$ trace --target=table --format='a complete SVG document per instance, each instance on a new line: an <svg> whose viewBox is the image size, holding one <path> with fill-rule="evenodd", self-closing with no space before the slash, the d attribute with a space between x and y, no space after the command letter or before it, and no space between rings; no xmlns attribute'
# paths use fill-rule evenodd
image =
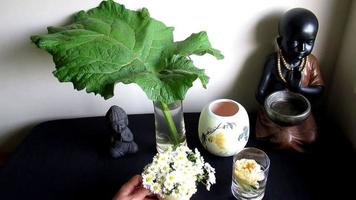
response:
<svg viewBox="0 0 356 200"><path fill-rule="evenodd" d="M154 119L153 114L144 114L140 115L129 115L129 127L135 136L135 140L140 148L138 153L117 159L111 158L109 152L110 139L104 117L98 117L67 119L44 122L35 127L10 158L8 162L0 172L0 199L4 200L21 199L51 200L90 199L102 200L111 199L120 187L124 183L132 176L140 173L145 165L150 162L156 151L155 146ZM251 115L251 135L247 146L254 146L265 150L271 161L270 172L264 199L282 200L307 199L319 199L327 190L331 191L335 187L330 187L320 179L326 171L324 164L329 157L323 156L325 150L317 150L302 154L288 151L274 150L257 142L253 139L254 121L254 115ZM199 113L185 113L185 119L188 145L192 148L197 147L207 161L216 168L217 184L213 186L210 192L201 187L191 200L205 199L233 199L230 189L232 166L232 157L223 158L214 156L205 151L199 142L197 128ZM331 175L328 175L329 179L337 179ZM322 184L322 190L315 186ZM330 167L337 167L338 165L331 164ZM345 171L349 168L342 167Z"/></svg>

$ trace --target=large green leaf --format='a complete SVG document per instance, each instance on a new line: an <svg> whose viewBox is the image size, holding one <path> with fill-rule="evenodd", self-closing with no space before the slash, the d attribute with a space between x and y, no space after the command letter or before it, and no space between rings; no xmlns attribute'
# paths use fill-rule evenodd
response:
<svg viewBox="0 0 356 200"><path fill-rule="evenodd" d="M101 95L106 99L112 97L115 83L122 82L126 84L137 83L146 93L149 98L154 101L161 101L167 103L184 99L186 92L192 85L195 79L199 78L205 88L209 78L205 75L204 70L196 68L188 56L192 54L201 55L208 53L220 59L224 56L217 50L212 48L205 32L193 34L184 41L173 42L173 28L166 26L161 22L150 17L147 9L136 11L128 10L123 6L111 0L102 2L98 7L85 12L81 11L75 15L72 23L62 27L48 27L48 34L32 36L31 39L36 45L52 54L56 67L54 74L61 82L72 82L76 89L81 90L85 88L88 93L93 92Z"/></svg>

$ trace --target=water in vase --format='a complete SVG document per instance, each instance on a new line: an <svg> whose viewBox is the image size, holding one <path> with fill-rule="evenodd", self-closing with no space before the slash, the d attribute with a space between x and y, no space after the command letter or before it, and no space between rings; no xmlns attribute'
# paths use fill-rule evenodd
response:
<svg viewBox="0 0 356 200"><path fill-rule="evenodd" d="M173 146L174 142L177 142L184 145L186 144L185 125L184 123L183 110L182 106L181 101L180 101L169 104L168 103L169 114L169 118L170 116L178 133L176 137L172 137L172 131L167 121L167 117L165 116L163 111L162 106L159 102L155 102L154 105L155 122L157 151L160 152L164 152L169 146Z"/></svg>

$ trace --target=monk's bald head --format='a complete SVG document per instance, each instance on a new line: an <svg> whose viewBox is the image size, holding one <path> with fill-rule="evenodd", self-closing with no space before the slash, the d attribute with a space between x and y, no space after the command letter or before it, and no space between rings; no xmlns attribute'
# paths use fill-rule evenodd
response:
<svg viewBox="0 0 356 200"><path fill-rule="evenodd" d="M312 51L316 37L319 25L316 16L310 11L306 9L302 8L296 8L288 11L283 15L280 21L279 26L279 36L277 40L279 47L282 51L283 55L290 60L295 60L297 61L310 54Z"/></svg>
<svg viewBox="0 0 356 200"><path fill-rule="evenodd" d="M302 8L296 8L288 11L283 15L279 23L279 35L283 37L289 37L294 34L296 33L300 33L309 34L316 36L318 29L319 26L317 18L312 12L306 9Z"/></svg>

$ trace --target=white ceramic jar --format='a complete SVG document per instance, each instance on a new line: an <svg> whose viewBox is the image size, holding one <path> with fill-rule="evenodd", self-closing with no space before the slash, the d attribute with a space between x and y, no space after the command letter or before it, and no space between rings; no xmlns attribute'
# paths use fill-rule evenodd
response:
<svg viewBox="0 0 356 200"><path fill-rule="evenodd" d="M230 99L219 99L209 103L209 104L204 107L200 115L199 122L198 133L199 131L199 138L203 146L211 153L215 155L224 157L231 156L237 153L242 150L245 146L248 140L249 136L249 118L247 113L245 109L242 105L235 101Z"/></svg>

